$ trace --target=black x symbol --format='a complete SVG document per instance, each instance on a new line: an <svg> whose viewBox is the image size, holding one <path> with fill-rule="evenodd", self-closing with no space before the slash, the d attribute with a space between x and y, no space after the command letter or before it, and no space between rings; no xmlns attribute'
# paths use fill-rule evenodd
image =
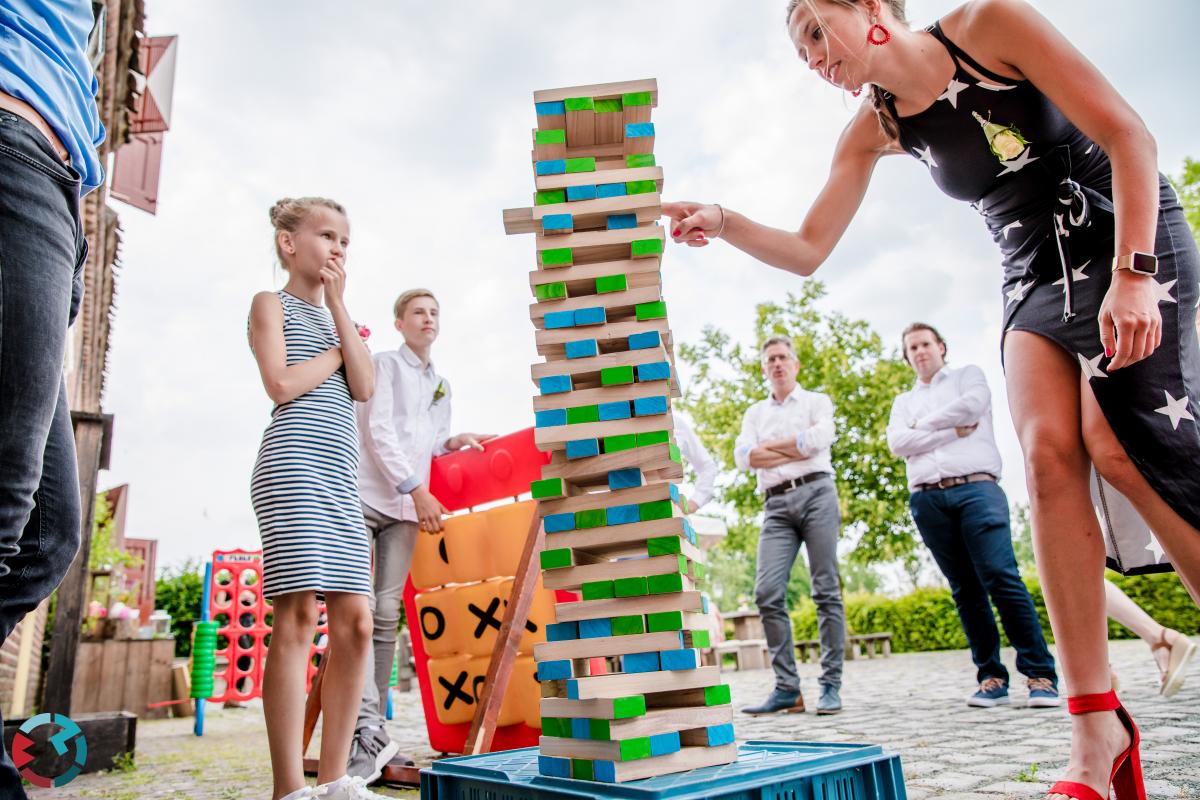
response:
<svg viewBox="0 0 1200 800"><path fill-rule="evenodd" d="M449 710L457 699L461 699L464 703L469 705L474 704L474 698L462 689L468 678L468 672L463 669L452 685L444 676L438 676L439 683L449 691L443 705L444 710Z"/></svg>
<svg viewBox="0 0 1200 800"><path fill-rule="evenodd" d="M501 626L501 620L495 614L499 610L501 602L500 598L494 596L486 611L472 603L468 605L468 609L479 618L479 622L474 631L474 638L479 639L486 631L489 625L499 630Z"/></svg>

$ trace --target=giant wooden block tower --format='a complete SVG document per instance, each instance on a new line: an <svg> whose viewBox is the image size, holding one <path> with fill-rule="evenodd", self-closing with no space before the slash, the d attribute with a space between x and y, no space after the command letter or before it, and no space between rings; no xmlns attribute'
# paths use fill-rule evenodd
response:
<svg viewBox="0 0 1200 800"><path fill-rule="evenodd" d="M544 587L581 591L582 601L558 604L545 641L534 648L542 689L539 771L546 775L617 783L736 760L729 687L721 683L718 666L701 666L698 649L708 647L708 600L695 586L705 567L677 485L683 469L673 430L670 401L679 394L660 270L666 235L658 223L663 172L653 157L655 80L535 91L537 127L533 134L534 206L503 212L507 233L536 233L536 269L530 273L537 352L545 360L532 366L537 447L553 455L532 488L546 532L541 562Z"/></svg>

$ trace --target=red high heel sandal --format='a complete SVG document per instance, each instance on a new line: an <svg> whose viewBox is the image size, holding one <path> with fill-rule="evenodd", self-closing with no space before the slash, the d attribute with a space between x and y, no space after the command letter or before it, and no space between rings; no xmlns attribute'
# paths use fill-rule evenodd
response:
<svg viewBox="0 0 1200 800"><path fill-rule="evenodd" d="M1119 720L1131 736L1131 744L1114 760L1109 784L1117 800L1146 800L1139 750L1140 736L1136 725L1113 691L1067 698L1069 713L1073 715L1115 710ZM1108 791L1103 796L1084 784L1071 781L1059 781L1051 787L1049 794L1059 794L1080 800L1107 800Z"/></svg>

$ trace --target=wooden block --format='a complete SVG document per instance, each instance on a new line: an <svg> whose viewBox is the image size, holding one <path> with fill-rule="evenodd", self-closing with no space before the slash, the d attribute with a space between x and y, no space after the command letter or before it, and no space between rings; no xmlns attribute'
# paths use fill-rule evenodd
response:
<svg viewBox="0 0 1200 800"><path fill-rule="evenodd" d="M540 90L534 92L534 104L558 101L564 101L569 97L586 96L598 99L620 98L624 100L626 95L632 96L641 93L649 95L649 105L653 106L657 104L657 83L655 79L640 79L638 80Z"/></svg>
<svg viewBox="0 0 1200 800"><path fill-rule="evenodd" d="M621 672L625 674L656 672L661 670L660 658L658 652L651 651L626 654L621 659Z"/></svg>
<svg viewBox="0 0 1200 800"><path fill-rule="evenodd" d="M636 737L621 741L607 741L571 738L561 738L542 736L539 741L539 752L552 757L564 757L594 760L605 760L619 762L629 762L651 757L652 750L649 737Z"/></svg>
<svg viewBox="0 0 1200 800"><path fill-rule="evenodd" d="M561 190L576 186L623 186L620 195L613 195L607 190L603 193L597 191L597 196L622 196L628 193L625 185L631 182L649 181L654 183L657 192L661 192L664 176L662 168L654 166L630 168L622 165L612 169L598 169L593 173L568 173L552 176L540 176L535 179L535 187L536 191Z"/></svg>
<svg viewBox="0 0 1200 800"><path fill-rule="evenodd" d="M568 441L565 445L565 454L567 459L578 459L595 457L600 455L600 448L599 439L585 439Z"/></svg>
<svg viewBox="0 0 1200 800"><path fill-rule="evenodd" d="M540 160L534 162L534 166L535 176L549 175L564 174L567 170L567 160L564 158L560 159Z"/></svg>
<svg viewBox="0 0 1200 800"><path fill-rule="evenodd" d="M653 153L638 153L627 155L625 161L627 167L632 169L637 168L653 167L656 166L656 159Z"/></svg>
<svg viewBox="0 0 1200 800"><path fill-rule="evenodd" d="M573 700L557 697L547 697L542 699L540 705L540 713L545 716L552 716L558 718L581 718L614 720L636 718L646 713L646 699L640 695L600 698L585 700Z"/></svg>
<svg viewBox="0 0 1200 800"><path fill-rule="evenodd" d="M580 639L583 640L609 638L613 637L612 620L607 618L580 620L579 625Z"/></svg>
<svg viewBox="0 0 1200 800"><path fill-rule="evenodd" d="M535 427L552 427L566 425L567 423L566 408L550 408L552 409L539 410L535 411Z"/></svg>
<svg viewBox="0 0 1200 800"><path fill-rule="evenodd" d="M629 653L666 650L683 647L683 637L677 632L660 632L648 634L615 636L585 639L573 637L569 640L549 639L549 630L547 630L548 641L534 644L534 654L536 661L550 660L590 658L625 655ZM579 623L558 623L557 624L576 625Z"/></svg>
<svg viewBox="0 0 1200 800"><path fill-rule="evenodd" d="M601 198L597 197L584 199L579 197L578 187L567 187L566 201L562 204L536 206L531 212L533 224L526 223L530 229L522 232L545 233L548 228L558 229L564 227L560 222L551 226L545 222L546 218L570 216L570 227L579 232L610 228L609 221L612 216L625 217L628 228L635 228L639 225L646 226L656 221L661 215L661 195L656 192Z"/></svg>
<svg viewBox="0 0 1200 800"><path fill-rule="evenodd" d="M694 564L704 560L701 551L687 539L686 532L687 520L681 517L582 531L569 530L547 537L547 546L566 547L595 556L603 556L618 553L634 552L640 549L651 557L666 557L682 555ZM667 549L666 541L674 542L675 552L661 552ZM651 548L650 541L657 542L657 547Z"/></svg>
<svg viewBox="0 0 1200 800"><path fill-rule="evenodd" d="M553 661L542 661L537 664L537 677L539 681L548 680L563 680L572 678L572 663L568 660L557 660Z"/></svg>
<svg viewBox="0 0 1200 800"><path fill-rule="evenodd" d="M566 496L568 489L561 478L547 478L531 482L531 494L534 499L557 498Z"/></svg>
<svg viewBox="0 0 1200 800"><path fill-rule="evenodd" d="M642 122L638 123L629 123L625 125L624 134L624 154L648 154L653 153L655 133L654 124L650 122ZM568 112L568 121L570 116Z"/></svg>
<svg viewBox="0 0 1200 800"><path fill-rule="evenodd" d="M570 266L573 262L573 249L569 247L552 247L540 250L537 254L538 262L542 267L548 268L562 266ZM553 242L559 239L566 240L575 234L567 234L551 237L548 241Z"/></svg>
<svg viewBox="0 0 1200 800"><path fill-rule="evenodd" d="M636 368L638 382L647 381L669 380L675 372L667 361L661 362L651 362L640 364Z"/></svg>
<svg viewBox="0 0 1200 800"><path fill-rule="evenodd" d="M616 292L627 292L629 288L629 284L628 277L624 274L618 274L614 275L602 276L596 279L595 288L597 294L606 294ZM655 337L656 342L659 340Z"/></svg>
<svg viewBox="0 0 1200 800"><path fill-rule="evenodd" d="M574 339L562 342L562 351L567 359L590 358L597 356L599 353L599 346L597 340L593 338L591 339ZM657 371L661 370L661 366L651 366Z"/></svg>
<svg viewBox="0 0 1200 800"><path fill-rule="evenodd" d="M596 345L596 352L589 356L577 355L573 357L592 357L601 353L623 352L627 354L628 337L632 334L654 329L670 343L670 330L666 319L657 319L646 322L629 321L611 322L602 327L586 331ZM566 344L581 338L581 332L570 329L535 329L535 344L539 354L551 360L562 357L566 352ZM660 366L651 369L655 370L654 377L649 379L666 379L671 373L670 369ZM633 359L624 359L617 363L631 363ZM639 380L647 380L641 376L642 370L639 370Z"/></svg>
<svg viewBox="0 0 1200 800"><path fill-rule="evenodd" d="M668 350L664 347L635 351L616 350L591 357L585 361L567 362L556 360L531 364L531 378L536 386L542 377L553 375L565 375L571 378L573 388L577 389L599 387L601 370L616 366L633 366L637 368L644 364L668 364L667 374L670 375ZM631 327L626 323L619 324L626 327L625 334L626 343L630 334L648 330L645 326L635 325ZM561 346L562 342L551 340L548 336L547 347ZM564 340L569 337L555 337Z"/></svg>
<svg viewBox="0 0 1200 800"><path fill-rule="evenodd" d="M622 594L620 588L615 587L615 597L642 595L648 594L647 577L684 572L690 568L684 556L669 555L580 565L555 569L542 578L547 589L572 589L596 585L612 584L618 581L633 581L640 584L642 590L633 594ZM584 597L585 601L614 596L612 588L607 595ZM634 613L627 610L625 614ZM626 587L633 585L627 582Z"/></svg>
<svg viewBox="0 0 1200 800"><path fill-rule="evenodd" d="M597 325L601 325L607 322L606 310L604 306L590 306L583 308L575 309L573 313L574 315L574 324L576 327Z"/></svg>
<svg viewBox="0 0 1200 800"><path fill-rule="evenodd" d="M567 296L567 287L565 282L554 282L550 283L540 284L535 287L535 296L539 302L542 302L565 299Z"/></svg>
<svg viewBox="0 0 1200 800"><path fill-rule="evenodd" d="M535 396L532 404L535 412L552 409L562 409L583 404L593 404L600 405L611 402L624 402L628 408L631 403L640 398L661 397L665 389L662 383L649 383L637 384L632 381L633 367L627 367L631 380L623 383L617 383L599 388L579 389L550 394Z"/></svg>
<svg viewBox="0 0 1200 800"><path fill-rule="evenodd" d="M659 483L614 491L588 493L541 503L538 510L540 514L549 514L597 508L605 508L618 505L639 504L656 501L672 501L679 491L673 484Z"/></svg>
<svg viewBox="0 0 1200 800"><path fill-rule="evenodd" d="M571 769L571 760L567 758L555 757L543 755L538 755L538 773L547 777L569 778L572 776Z"/></svg>
<svg viewBox="0 0 1200 800"><path fill-rule="evenodd" d="M676 692L711 686L720 681L719 667L702 667L694 670L637 674L612 674L569 679L567 683L569 699L585 700L606 697L633 695L660 692Z"/></svg>
<svg viewBox="0 0 1200 800"><path fill-rule="evenodd" d="M614 580L603 579L605 580L599 580L584 582L580 585L580 590L583 600L609 599L615 596Z"/></svg>
<svg viewBox="0 0 1200 800"><path fill-rule="evenodd" d="M563 190L550 190L546 191L536 191L534 197L534 205L547 205L566 203L566 192Z"/></svg>
<svg viewBox="0 0 1200 800"><path fill-rule="evenodd" d="M538 130L550 130L554 129L561 130L565 128L565 104L560 100L535 104L538 126ZM627 114L623 112L626 122L630 121ZM565 143L565 131L564 131L563 139Z"/></svg>
<svg viewBox="0 0 1200 800"><path fill-rule="evenodd" d="M546 312L541 313L542 325L547 329L552 329L571 328L575 326L575 312L570 310L556 310L558 311Z"/></svg>
<svg viewBox="0 0 1200 800"><path fill-rule="evenodd" d="M597 144L610 144L620 142L623 136L624 126L623 106L620 97L610 99L598 99L594 101L596 140Z"/></svg>
<svg viewBox="0 0 1200 800"><path fill-rule="evenodd" d="M544 215L541 220L542 224L542 232L545 234L560 234L573 232L574 228L574 222L573 217L570 213ZM565 296L565 285L564 292L563 296Z"/></svg>
<svg viewBox="0 0 1200 800"><path fill-rule="evenodd" d="M646 577L640 576L635 576L631 577L619 578L614 580L615 597L637 597L644 596L649 594ZM620 562L610 562L613 563L622 563Z"/></svg>
<svg viewBox="0 0 1200 800"><path fill-rule="evenodd" d="M611 619L612 627L612 633L617 636L632 635L641 635L646 633L645 618L639 614L634 614L614 617Z"/></svg>
<svg viewBox="0 0 1200 800"><path fill-rule="evenodd" d="M685 745L707 747L714 747L731 744L735 741L734 729L731 722L695 728L681 732L681 743Z"/></svg>
<svg viewBox="0 0 1200 800"><path fill-rule="evenodd" d="M659 433L656 429L666 425L672 425L670 414L644 418L637 418L607 422L596 422L585 424L569 424L564 426L535 428L535 444L541 451L563 450L567 441L596 438L631 433Z"/></svg>
<svg viewBox="0 0 1200 800"><path fill-rule="evenodd" d="M716 747L682 747L679 751L661 756L626 762L598 760L593 762L594 780L607 783L620 783L663 775L678 773L709 766L731 763L737 759L737 743Z"/></svg>
<svg viewBox="0 0 1200 800"><path fill-rule="evenodd" d="M575 512L575 521L576 529L582 530L587 529L603 527L606 525L606 516L603 509L588 509Z"/></svg>
<svg viewBox="0 0 1200 800"><path fill-rule="evenodd" d="M651 92L637 91L622 94L622 111L623 121L627 124L645 123L651 120L652 109L656 103Z"/></svg>
<svg viewBox="0 0 1200 800"><path fill-rule="evenodd" d="M566 134L563 128L545 129L540 128L534 132L534 158L538 161L565 159L566 155Z"/></svg>
<svg viewBox="0 0 1200 800"><path fill-rule="evenodd" d="M580 185L566 187L565 192L565 200L569 203L589 201L597 199L597 188L595 184L582 184Z"/></svg>
<svg viewBox="0 0 1200 800"><path fill-rule="evenodd" d="M633 615L658 613L681 612L698 615L703 613L705 605L699 592L692 591L676 594L653 595L637 598L617 598L609 600L583 601L556 604L556 620L562 622ZM702 619L699 624L685 626L689 629L698 629L704 627L705 623Z"/></svg>
<svg viewBox="0 0 1200 800"><path fill-rule="evenodd" d="M537 302L529 306L530 318L538 329L550 329L564 327L635 321L637 309L661 300L661 285L657 283L650 286L630 290L570 297L552 306ZM560 322L560 316L568 311L574 311L576 316L565 325ZM627 347L627 342L620 343Z"/></svg>
<svg viewBox="0 0 1200 800"><path fill-rule="evenodd" d="M595 144L595 121L594 102L592 96L572 97L564 98L566 117L566 136L568 145L576 147L587 146Z"/></svg>
<svg viewBox="0 0 1200 800"><path fill-rule="evenodd" d="M543 570L552 570L569 567L573 565L572 551L565 548L550 550L543 550L540 554L540 565Z"/></svg>
<svg viewBox="0 0 1200 800"><path fill-rule="evenodd" d="M585 405L566 408L566 425L575 425L598 422L599 418L598 405Z"/></svg>
<svg viewBox="0 0 1200 800"><path fill-rule="evenodd" d="M650 695L645 698L647 708L694 708L698 706L728 706L731 702L730 686L718 683L710 686L671 693Z"/></svg>
<svg viewBox="0 0 1200 800"><path fill-rule="evenodd" d="M543 525L546 533L555 533L575 530L575 517L574 513L565 513L548 515L543 518Z"/></svg>
<svg viewBox="0 0 1200 800"><path fill-rule="evenodd" d="M705 707L678 709L670 708L649 710L641 716L620 720L606 721L609 738L622 739L638 736L649 736L661 733L686 731L730 724L733 717L733 709L729 706L719 706Z"/></svg>
<svg viewBox="0 0 1200 800"><path fill-rule="evenodd" d="M607 218L605 226L607 230L631 229L638 227L639 220L636 214L610 214ZM545 229L545 224L542 228Z"/></svg>
<svg viewBox="0 0 1200 800"><path fill-rule="evenodd" d="M661 231L659 237L655 238L647 238L635 240L631 243L631 257L637 259L646 257L661 256L664 250L664 241L661 237ZM662 313L665 315L665 306Z"/></svg>
<svg viewBox="0 0 1200 800"><path fill-rule="evenodd" d="M653 416L667 413L669 409L669 401L667 396L663 395L637 397L632 402L633 412L635 416Z"/></svg>
<svg viewBox="0 0 1200 800"><path fill-rule="evenodd" d="M627 451L601 455L592 462L571 462L558 452L553 455L550 463L542 467L542 475L546 477L561 476L573 485L581 488L607 485L609 472L627 468L639 469L644 477L643 484L661 480L681 480L682 468L680 461L672 451L675 445L665 444L643 448L635 452Z"/></svg>
<svg viewBox="0 0 1200 800"><path fill-rule="evenodd" d="M625 399L621 401L606 402L598 404L599 419L602 421L611 421L631 418L631 403Z"/></svg>
<svg viewBox="0 0 1200 800"><path fill-rule="evenodd" d="M640 521L640 509L638 505L632 505L612 506L605 509L607 526L623 525L635 523Z"/></svg>
<svg viewBox="0 0 1200 800"><path fill-rule="evenodd" d="M568 234L548 236L536 232L535 237L541 263L545 264L545 258L540 255L540 251L551 248L555 249L570 248L573 254L573 263L585 264L655 255L661 255L665 236L663 226L654 223L632 229L610 231L606 230L579 232ZM633 242L643 242L638 246L643 252L637 256L632 255ZM649 247L657 247L657 252L647 252ZM643 244L656 241L655 245Z"/></svg>
<svg viewBox="0 0 1200 800"><path fill-rule="evenodd" d="M579 639L579 627L577 622L566 622L562 623L551 623L545 626L545 630L548 643L557 643L574 641ZM535 655L535 658L540 661L543 658ZM555 658L552 655L545 658ZM557 656L560 658L572 656ZM535 645L535 654L536 650L537 645Z"/></svg>

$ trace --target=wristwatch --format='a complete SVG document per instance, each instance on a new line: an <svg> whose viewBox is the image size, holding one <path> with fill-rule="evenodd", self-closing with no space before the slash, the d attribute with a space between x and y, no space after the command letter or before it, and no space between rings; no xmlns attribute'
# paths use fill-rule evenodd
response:
<svg viewBox="0 0 1200 800"><path fill-rule="evenodd" d="M1114 258L1112 269L1114 273L1119 270L1126 269L1135 274L1147 276L1156 276L1158 271L1158 260L1155 255L1137 251Z"/></svg>

